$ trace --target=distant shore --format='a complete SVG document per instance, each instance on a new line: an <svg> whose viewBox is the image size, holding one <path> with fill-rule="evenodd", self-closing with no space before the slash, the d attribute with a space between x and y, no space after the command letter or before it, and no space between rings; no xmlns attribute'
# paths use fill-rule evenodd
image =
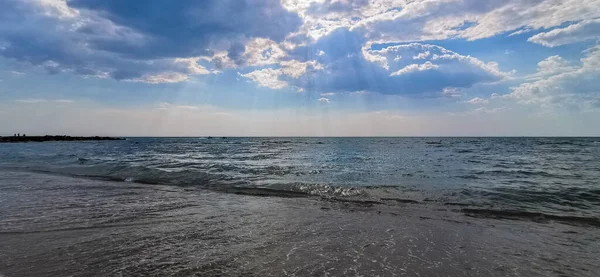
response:
<svg viewBox="0 0 600 277"><path fill-rule="evenodd" d="M43 136L4 136L0 137L0 143L6 143L29 142L36 142L59 141L93 141L114 140L123 140L126 138L113 137L89 136L85 137L81 136L69 136L57 135L59 136L51 135L47 135Z"/></svg>

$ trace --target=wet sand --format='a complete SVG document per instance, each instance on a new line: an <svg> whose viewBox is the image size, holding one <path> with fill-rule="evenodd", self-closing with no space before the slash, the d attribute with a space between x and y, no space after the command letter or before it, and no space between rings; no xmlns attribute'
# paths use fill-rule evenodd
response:
<svg viewBox="0 0 600 277"><path fill-rule="evenodd" d="M554 222L539 222L468 217L449 208L409 204L394 207L308 198L264 197L215 192L195 188L115 182L22 172L0 172L0 276L550 276L596 276L600 269L600 234L597 227L572 225Z"/></svg>

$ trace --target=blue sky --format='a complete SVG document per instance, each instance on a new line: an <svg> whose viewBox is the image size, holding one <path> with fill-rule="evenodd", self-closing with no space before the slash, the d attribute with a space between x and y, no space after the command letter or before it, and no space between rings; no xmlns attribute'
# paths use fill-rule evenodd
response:
<svg viewBox="0 0 600 277"><path fill-rule="evenodd" d="M0 129L4 133L48 133L169 136L236 135L368 136L385 135L600 135L600 0L513 0L491 1L469 0L305 0L203 1L7 0L0 3Z"/></svg>

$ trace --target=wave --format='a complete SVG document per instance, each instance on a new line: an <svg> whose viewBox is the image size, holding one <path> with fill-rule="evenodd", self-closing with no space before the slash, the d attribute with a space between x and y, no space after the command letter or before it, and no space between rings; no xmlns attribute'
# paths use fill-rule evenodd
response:
<svg viewBox="0 0 600 277"><path fill-rule="evenodd" d="M224 174L210 173L193 170L172 171L168 171L141 166L111 165L95 165L93 166L69 167L49 167L45 168L35 167L29 167L23 169L35 172L44 173L57 174L76 177L83 177L113 181L131 182L145 184L187 186L200 186L209 188L213 186L231 186L249 184L241 179L230 176Z"/></svg>
<svg viewBox="0 0 600 277"><path fill-rule="evenodd" d="M460 210L466 215L473 217L499 219L522 220L528 220L536 222L544 222L553 221L567 224L582 225L588 225L600 227L600 219L592 217L566 216L524 211L508 210L478 209L465 208Z"/></svg>
<svg viewBox="0 0 600 277"><path fill-rule="evenodd" d="M557 178L559 179L567 177L567 176L552 173L540 170L531 170L519 169L509 170L498 169L494 170L486 170L475 172L472 174L481 175L512 175L531 176L536 177L553 178ZM496 167L500 167L507 168L507 167L500 164L496 165Z"/></svg>
<svg viewBox="0 0 600 277"><path fill-rule="evenodd" d="M92 164L88 165L23 167L19 170L62 175L76 177L154 185L194 187L230 193L257 196L294 198L299 197L315 197L330 201L369 206L375 205L398 206L413 205L456 206L469 215L492 217L504 217L562 221L577 220L571 215L592 214L600 207L600 188L573 187L552 188L536 186L534 182L525 186L520 185L497 187L478 187L472 186L464 188L430 188L411 185L394 185L350 186L343 184L328 184L285 181L286 177L280 180L277 176L291 170L284 166L271 165L260 170L245 173L237 169L219 171L221 164L215 164L213 168L193 168L177 171L122 164ZM472 208L504 207L499 213L494 210L476 210ZM482 179L479 174L460 176L461 179ZM529 211L542 211L545 213L525 212L507 212L505 208ZM264 176L275 176L274 179L265 179Z"/></svg>
<svg viewBox="0 0 600 277"><path fill-rule="evenodd" d="M115 165L104 165L57 167L35 167L31 166L23 167L2 167L2 169L24 171L73 177L96 179L109 181L139 183L139 184L158 185L187 186L239 194L262 196L273 196L292 197L307 196L346 197L359 197L365 195L365 190L360 188L330 185L326 184L294 182L274 182L263 184L250 177L245 177L243 173L250 173L254 175L280 175L290 171L288 167L270 166L260 169L236 170L243 175L236 175L221 172L229 170L228 165L222 170L217 169L222 165L216 165L206 170L189 169L178 171L171 171L141 166ZM305 174L318 174L320 170L313 170Z"/></svg>

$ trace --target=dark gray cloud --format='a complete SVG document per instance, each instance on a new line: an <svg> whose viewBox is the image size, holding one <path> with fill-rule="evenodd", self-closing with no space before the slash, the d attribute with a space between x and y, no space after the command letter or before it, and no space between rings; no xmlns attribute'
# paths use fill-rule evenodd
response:
<svg viewBox="0 0 600 277"><path fill-rule="evenodd" d="M36 1L5 0L0 2L0 56L22 63L34 65L44 69L49 73L68 71L83 75L93 75L121 79L134 79L165 72L191 74L201 72L188 62L176 62L174 58L183 58L212 55L215 50L243 50L246 41L255 37L262 37L277 41L284 39L285 35L299 27L301 21L297 14L286 11L278 2L265 0L251 1L80 1L57 2L50 6ZM232 58L238 52L231 51Z"/></svg>
<svg viewBox="0 0 600 277"><path fill-rule="evenodd" d="M298 15L285 10L278 1L262 0L225 1L221 0L205 0L201 1L191 0L165 1L160 0L128 1L81 0L72 0L67 3L71 7L97 14L120 26L129 28L143 35L145 39L142 45L132 44L121 44L105 39L92 40L93 47L138 58L175 57L184 57L206 55L206 50L246 38L259 37L267 38L277 41L283 40L287 34L296 30L301 25L301 20Z"/></svg>

